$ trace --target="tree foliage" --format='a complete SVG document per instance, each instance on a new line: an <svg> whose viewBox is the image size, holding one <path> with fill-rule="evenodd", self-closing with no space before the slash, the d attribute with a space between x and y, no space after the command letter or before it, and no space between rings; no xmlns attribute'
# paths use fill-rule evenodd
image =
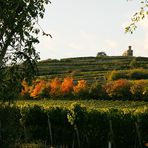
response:
<svg viewBox="0 0 148 148"><path fill-rule="evenodd" d="M97 100L101 99L105 99L106 95L105 90L102 85L102 83L101 85L98 81L93 83L92 83L89 90L89 95L91 99L99 99Z"/></svg>
<svg viewBox="0 0 148 148"><path fill-rule="evenodd" d="M38 24L38 22L39 18L43 18L45 10L44 6L50 2L49 0L0 0L0 73L6 73L3 75L1 75L0 80L0 90L2 95L6 91L8 91L8 87L9 85L11 91L11 89L10 85L13 85L13 87L18 87L11 82L10 81L13 79L21 80L20 83L23 78L27 76L29 79L36 71L36 63L39 58L39 56L35 49L34 44L39 43L38 36L39 33L41 29ZM10 77L6 77L7 75L7 71L10 75ZM14 76L12 72L18 73ZM49 35L47 34L43 32L43 35ZM18 74L21 77L17 78ZM6 84L6 87L1 86ZM9 80L9 84L7 84Z"/></svg>
<svg viewBox="0 0 148 148"><path fill-rule="evenodd" d="M124 79L120 79L112 82L110 82L105 85L105 89L108 95L113 99L121 99L123 100L128 98L129 100L131 96L130 87L130 82Z"/></svg>
<svg viewBox="0 0 148 148"><path fill-rule="evenodd" d="M143 99L141 98L145 97L146 93L146 88L148 85L148 81L142 80L138 80L134 81L132 86L131 86L130 90L132 94L132 97L136 100Z"/></svg>
<svg viewBox="0 0 148 148"><path fill-rule="evenodd" d="M58 78L54 78L56 79L51 80L50 85L51 90L50 91L50 95L53 96L59 96L61 93L61 85L62 83L60 79Z"/></svg>
<svg viewBox="0 0 148 148"><path fill-rule="evenodd" d="M88 97L88 85L86 80L78 80L77 86L76 84L73 88L74 94L75 96L80 98L81 99L87 97Z"/></svg>
<svg viewBox="0 0 148 148"><path fill-rule="evenodd" d="M73 82L73 78L68 77L64 78L64 79L61 85L61 92L63 95L67 95L71 93L73 90L73 84L74 86Z"/></svg>
<svg viewBox="0 0 148 148"><path fill-rule="evenodd" d="M38 54L37 54L33 45L36 43L39 43L38 37L36 35L40 32L39 28L35 27L36 24L38 24L38 20L39 18L43 18L45 10L44 5L45 3L48 4L49 0L0 0L0 68L6 61L11 60L12 62L16 62L18 60L29 60L30 62L37 59L38 58Z"/></svg>
<svg viewBox="0 0 148 148"><path fill-rule="evenodd" d="M125 32L128 32L133 33L133 32L137 27L137 23L144 19L148 14L148 0L140 0L141 5L140 9L136 12L135 13L132 17L131 19L131 23L129 24L130 25L125 28Z"/></svg>
<svg viewBox="0 0 148 148"><path fill-rule="evenodd" d="M46 84L47 83L43 80L39 80L41 81L39 82L35 85L35 87L32 92L31 95L31 97L35 97L34 98L38 97L39 93L45 88Z"/></svg>

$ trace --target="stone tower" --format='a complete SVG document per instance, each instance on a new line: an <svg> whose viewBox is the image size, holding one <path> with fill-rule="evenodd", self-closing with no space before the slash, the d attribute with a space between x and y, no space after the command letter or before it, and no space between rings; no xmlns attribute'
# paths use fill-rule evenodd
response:
<svg viewBox="0 0 148 148"><path fill-rule="evenodd" d="M130 46L129 45L128 50L126 50L123 54L123 56L133 56L133 53L132 46Z"/></svg>

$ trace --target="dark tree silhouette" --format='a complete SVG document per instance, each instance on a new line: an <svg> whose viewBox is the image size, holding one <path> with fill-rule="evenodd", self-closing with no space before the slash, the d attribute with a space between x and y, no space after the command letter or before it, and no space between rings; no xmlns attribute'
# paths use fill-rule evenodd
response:
<svg viewBox="0 0 148 148"><path fill-rule="evenodd" d="M24 76L29 78L33 75L36 70L36 63L39 58L39 56L34 47L34 44L39 43L38 36L39 32L42 31L42 34L45 35L49 36L51 35L45 33L42 29L38 23L39 18L43 18L45 10L45 4L47 4L51 2L48 0L0 0L0 99L5 98L9 98L13 97L15 93L19 91L19 89L20 83Z"/></svg>

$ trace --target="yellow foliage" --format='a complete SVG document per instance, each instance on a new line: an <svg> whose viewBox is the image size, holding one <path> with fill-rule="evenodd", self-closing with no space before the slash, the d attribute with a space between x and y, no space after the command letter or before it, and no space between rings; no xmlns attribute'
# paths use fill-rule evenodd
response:
<svg viewBox="0 0 148 148"><path fill-rule="evenodd" d="M77 85L73 87L74 93L79 93L81 91L86 90L87 86L87 82L84 80L79 80Z"/></svg>
<svg viewBox="0 0 148 148"><path fill-rule="evenodd" d="M31 88L24 79L22 82L22 86L23 88L21 92L21 96L23 96L28 93L29 95Z"/></svg>

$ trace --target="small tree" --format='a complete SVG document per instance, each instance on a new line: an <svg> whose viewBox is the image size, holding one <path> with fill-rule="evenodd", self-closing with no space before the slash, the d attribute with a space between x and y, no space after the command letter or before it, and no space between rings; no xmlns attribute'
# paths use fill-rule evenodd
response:
<svg viewBox="0 0 148 148"><path fill-rule="evenodd" d="M22 84L21 97L25 99L26 99L30 98L30 94L32 90L32 87L30 86L29 85L24 79L22 82Z"/></svg>
<svg viewBox="0 0 148 148"><path fill-rule="evenodd" d="M68 96L72 95L73 88L74 84L73 82L73 78L67 77L65 78L64 79L61 85L61 94L64 96Z"/></svg>
<svg viewBox="0 0 148 148"><path fill-rule="evenodd" d="M78 96L78 99L82 99L86 97L88 98L89 94L88 96L88 88L87 81L83 80L79 80L76 86L73 87L74 94L77 98Z"/></svg>
<svg viewBox="0 0 148 148"><path fill-rule="evenodd" d="M134 81L130 89L130 90L132 94L132 96L134 100L139 100L144 99L144 98L147 93L147 91L148 81L144 80L138 80Z"/></svg>
<svg viewBox="0 0 148 148"><path fill-rule="evenodd" d="M106 84L105 87L106 92L108 95L109 96L113 99L118 99L127 100L131 98L130 85L131 85L129 81L122 79L114 81L113 81Z"/></svg>
<svg viewBox="0 0 148 148"><path fill-rule="evenodd" d="M110 81L121 79L127 79L128 77L126 71L116 70L111 71L109 74L108 72L107 79Z"/></svg>
<svg viewBox="0 0 148 148"><path fill-rule="evenodd" d="M35 98L39 98L39 94L42 92L46 85L46 82L44 80L40 80L35 86L30 95L31 95L31 97Z"/></svg>
<svg viewBox="0 0 148 148"><path fill-rule="evenodd" d="M52 80L51 79L50 86L50 96L55 97L59 96L60 94L61 96L61 84L62 84L60 79L56 78Z"/></svg>
<svg viewBox="0 0 148 148"><path fill-rule="evenodd" d="M105 99L106 98L106 94L104 89L100 83L98 82L96 82L92 84L89 90L89 95L91 99Z"/></svg>

